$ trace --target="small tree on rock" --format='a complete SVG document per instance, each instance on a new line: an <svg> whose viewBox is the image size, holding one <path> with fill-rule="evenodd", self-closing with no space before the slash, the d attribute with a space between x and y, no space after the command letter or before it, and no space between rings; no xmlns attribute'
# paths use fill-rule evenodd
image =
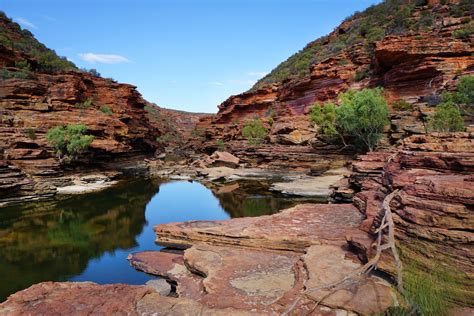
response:
<svg viewBox="0 0 474 316"><path fill-rule="evenodd" d="M257 118L254 119L246 122L242 130L242 134L247 140L251 145L257 145L262 143L268 134L268 131L264 126L261 120Z"/></svg>
<svg viewBox="0 0 474 316"><path fill-rule="evenodd" d="M464 122L459 109L455 106L453 102L448 101L440 104L436 107L434 115L431 118L429 122L429 126L431 130L441 132L455 132L464 130Z"/></svg>
<svg viewBox="0 0 474 316"><path fill-rule="evenodd" d="M46 135L46 139L53 148L58 158L61 162L65 159L69 161L75 160L82 153L86 150L93 140L94 136L85 134L87 127L81 124L72 124L65 126L59 126L49 129Z"/></svg>
<svg viewBox="0 0 474 316"><path fill-rule="evenodd" d="M319 126L322 134L331 136L338 135L342 140L345 145L346 143L345 139L350 139L359 148L363 150L373 151L382 137L384 128L389 122L389 112L387 104L383 95L383 90L379 88L374 89L365 89L358 91L351 90L340 95L341 104L338 108L332 103L327 103L323 106L316 105L311 109L310 119Z"/></svg>

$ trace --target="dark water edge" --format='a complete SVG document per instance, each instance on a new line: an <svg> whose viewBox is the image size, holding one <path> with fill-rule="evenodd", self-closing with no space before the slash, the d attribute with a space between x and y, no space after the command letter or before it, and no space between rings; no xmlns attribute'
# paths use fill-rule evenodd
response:
<svg viewBox="0 0 474 316"><path fill-rule="evenodd" d="M190 220L222 220L236 217L268 215L300 203L314 200L290 198L268 192L268 182L262 181L250 181L231 184L211 190L199 183L185 181L165 182L155 179L132 178L104 191L83 195L64 197L49 201L27 203L0 209L0 274L2 278L0 285L0 302L4 300L11 294L38 282L49 281L91 281L102 284L111 283L143 284L153 277L137 271L130 267L126 258L129 253L147 250L158 250L162 248L154 243L155 235L152 229L157 224Z"/></svg>

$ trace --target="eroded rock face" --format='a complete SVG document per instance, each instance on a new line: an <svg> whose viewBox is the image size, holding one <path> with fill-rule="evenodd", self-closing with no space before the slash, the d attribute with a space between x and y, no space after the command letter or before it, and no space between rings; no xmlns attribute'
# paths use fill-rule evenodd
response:
<svg viewBox="0 0 474 316"><path fill-rule="evenodd" d="M216 148L216 140L223 140L230 151L243 159L263 164L270 153L263 154L267 149L249 149L242 135L242 129L246 121L258 116L270 133L266 140L269 147L276 150L282 157L276 155L267 161L287 160L288 165L293 166L292 160L297 159L304 165L308 160L314 163L318 161L317 157L308 155L291 155L295 151L294 147L306 147L313 143L316 152L322 156L330 154L341 155L342 144L329 144L317 134L317 129L310 123L308 114L312 105L316 102L336 101L339 94L350 89L360 89L368 87L384 87L387 102L391 105L400 100L408 102L411 108L404 110L392 109L390 127L387 131L387 139L393 144L405 137L425 133L424 125L421 119L434 110L428 98L440 99L440 93L445 90L452 90L460 76L471 74L474 63L472 38L457 38L452 34L455 30L467 27L463 19L446 16L435 22L431 30L415 32L394 36L388 36L375 43L371 54L362 44L357 44L312 65L310 72L306 77L286 80L281 83L266 86L231 97L219 106L219 111L215 117L203 119L197 126L204 136L200 146L205 149ZM438 2L436 8L428 6L419 6L412 9L412 18L416 18L433 10L447 13L450 6L439 6ZM363 80L355 80L356 71L371 70ZM342 35L335 31L328 36L334 38ZM291 146L292 149L286 152L279 147ZM337 28L344 33L344 25Z"/></svg>
<svg viewBox="0 0 474 316"><path fill-rule="evenodd" d="M192 221L158 225L154 228L157 235L156 243L167 245L175 245L188 246L200 242L222 245L243 246L247 247L302 252L310 245L324 243L338 245L346 244L345 235L352 234L365 238L369 237L357 228L363 219L363 215L356 211L355 207L349 204L334 205L318 204L302 204L270 216L264 216L249 218L237 218L226 221Z"/></svg>
<svg viewBox="0 0 474 316"><path fill-rule="evenodd" d="M390 204L394 219L396 236L405 252L414 260L428 266L434 257L441 264L445 264L458 274L465 275L461 282L465 288L468 301L472 299L472 282L474 275L472 263L474 250L473 245L474 237L472 230L474 223L473 207L474 203L474 158L473 135L466 133L434 134L423 136L413 136L405 139L399 149L384 153L373 153L360 157L354 164L354 172L348 180L357 193L354 197L354 204L367 216L360 228L372 234L380 222L381 216L380 211L382 202L387 193L395 189L399 190ZM384 259L379 268L393 273L394 266L389 257ZM370 253L370 248L365 245L365 250Z"/></svg>

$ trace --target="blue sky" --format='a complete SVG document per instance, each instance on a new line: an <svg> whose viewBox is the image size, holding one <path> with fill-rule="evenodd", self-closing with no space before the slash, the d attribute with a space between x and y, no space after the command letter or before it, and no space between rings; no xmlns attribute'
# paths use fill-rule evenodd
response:
<svg viewBox="0 0 474 316"><path fill-rule="evenodd" d="M360 11L381 0L153 0L0 0L0 9L30 31L43 43L74 62L80 67L96 69L104 76L135 85L147 100L164 107L197 112L216 112L219 104L230 96L246 91L262 76L311 41L333 30L343 19L356 11Z"/></svg>

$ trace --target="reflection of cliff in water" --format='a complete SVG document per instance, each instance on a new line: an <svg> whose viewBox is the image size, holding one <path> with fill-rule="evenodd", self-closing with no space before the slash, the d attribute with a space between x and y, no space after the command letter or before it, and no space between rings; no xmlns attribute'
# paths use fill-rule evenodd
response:
<svg viewBox="0 0 474 316"><path fill-rule="evenodd" d="M145 224L145 206L158 191L159 182L146 180L132 180L99 193L77 196L62 200L34 203L0 209L0 273L4 286L0 287L0 302L9 294L32 284L46 280L64 280L83 271L91 259L101 256L104 252L130 248L136 246L136 236L140 234Z"/></svg>
<svg viewBox="0 0 474 316"><path fill-rule="evenodd" d="M213 193L218 199L222 208L233 218L238 217L249 217L274 214L284 209L289 208L302 203L313 203L322 202L321 200L291 197L286 196L269 191L270 186L270 182L263 180L254 180L252 181L242 181L234 182L217 186L210 184L209 185Z"/></svg>

